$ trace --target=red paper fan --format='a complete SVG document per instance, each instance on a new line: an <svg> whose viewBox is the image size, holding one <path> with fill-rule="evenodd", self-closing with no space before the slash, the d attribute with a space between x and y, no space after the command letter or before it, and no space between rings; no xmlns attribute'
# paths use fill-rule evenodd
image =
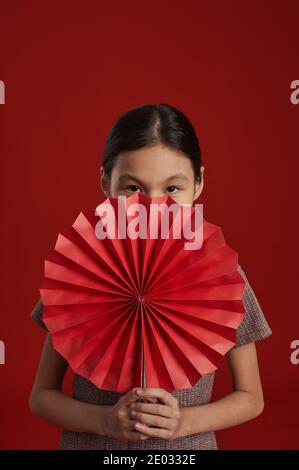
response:
<svg viewBox="0 0 299 470"><path fill-rule="evenodd" d="M169 392L193 386L202 376L215 370L223 356L235 345L236 331L245 314L242 299L245 282L238 271L238 254L226 244L221 228L202 219L202 225L196 230L202 230L203 242L200 249L185 249L186 238L184 228L190 222L194 228L196 214L194 204L188 219L184 219L178 238L174 238L174 218L182 215L182 208L169 196L152 199L140 193L135 193L129 197L122 199L107 198L105 202L107 211L100 216L93 210L85 210L81 212L70 229L59 234L53 251L45 260L45 277L39 289L44 306L44 321L52 337L54 348L64 357L75 372L93 382L98 388L125 393L135 386L162 387ZM153 204L162 204L164 216L173 204L179 209L176 216L170 220L167 238L161 236L162 215L157 221L152 212ZM107 225L115 213L115 239ZM150 229L158 229L158 238L149 238ZM112 238L100 239L98 234L106 230ZM143 205L146 211L137 213L135 204ZM138 237L133 240L132 233L137 233ZM124 238L124 232L132 236ZM139 228L144 220L143 231Z"/></svg>

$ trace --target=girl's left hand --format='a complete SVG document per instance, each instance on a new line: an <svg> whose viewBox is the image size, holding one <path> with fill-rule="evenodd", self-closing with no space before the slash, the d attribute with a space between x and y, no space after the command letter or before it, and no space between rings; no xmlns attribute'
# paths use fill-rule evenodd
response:
<svg viewBox="0 0 299 470"><path fill-rule="evenodd" d="M165 390L161 388L146 388L139 394L140 398L157 398L160 403L149 403L135 402L130 404L132 419L136 420L135 429L151 437L161 438L167 440L172 440L178 437L180 432L182 417L181 411L178 404L178 401L175 397Z"/></svg>

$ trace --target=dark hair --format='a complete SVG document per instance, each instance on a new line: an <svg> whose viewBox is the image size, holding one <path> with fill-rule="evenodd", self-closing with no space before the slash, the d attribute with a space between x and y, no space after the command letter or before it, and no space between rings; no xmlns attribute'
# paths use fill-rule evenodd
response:
<svg viewBox="0 0 299 470"><path fill-rule="evenodd" d="M104 172L110 180L112 169L118 155L122 152L134 150L159 144L160 143L184 153L191 161L193 167L195 179L201 181L200 167L202 163L200 146L194 129L191 123L183 113L174 107L168 104L163 103L161 104L146 104L136 107L121 115L113 126L109 133L105 144L103 162Z"/></svg>

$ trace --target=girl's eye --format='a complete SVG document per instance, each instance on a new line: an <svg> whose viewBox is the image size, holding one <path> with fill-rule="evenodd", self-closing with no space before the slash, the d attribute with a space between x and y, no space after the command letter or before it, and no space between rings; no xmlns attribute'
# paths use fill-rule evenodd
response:
<svg viewBox="0 0 299 470"><path fill-rule="evenodd" d="M126 189L128 192L133 193L138 192L138 190L140 190L139 186L135 185L129 185ZM176 193L179 188L173 185L167 188L167 191L171 193L172 194Z"/></svg>
<svg viewBox="0 0 299 470"><path fill-rule="evenodd" d="M137 189L135 188L140 189L137 185L131 185L127 187L127 190L130 192L138 192L135 190Z"/></svg>
<svg viewBox="0 0 299 470"><path fill-rule="evenodd" d="M175 190L179 190L179 188L175 186L170 186L166 189L171 193L176 193L176 191L173 191L173 187L174 189Z"/></svg>

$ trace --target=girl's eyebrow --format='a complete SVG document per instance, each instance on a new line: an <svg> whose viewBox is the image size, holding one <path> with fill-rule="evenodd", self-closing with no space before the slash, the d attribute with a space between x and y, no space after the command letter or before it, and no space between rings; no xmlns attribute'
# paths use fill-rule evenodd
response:
<svg viewBox="0 0 299 470"><path fill-rule="evenodd" d="M143 184L138 178L133 175L130 174L126 172L119 176L118 181L119 183L125 180L130 179L134 180L140 184L142 185ZM176 174L171 176L167 178L164 182L164 183L168 182L173 179L179 179L183 180L188 181L188 180L187 176L183 173L178 173Z"/></svg>

